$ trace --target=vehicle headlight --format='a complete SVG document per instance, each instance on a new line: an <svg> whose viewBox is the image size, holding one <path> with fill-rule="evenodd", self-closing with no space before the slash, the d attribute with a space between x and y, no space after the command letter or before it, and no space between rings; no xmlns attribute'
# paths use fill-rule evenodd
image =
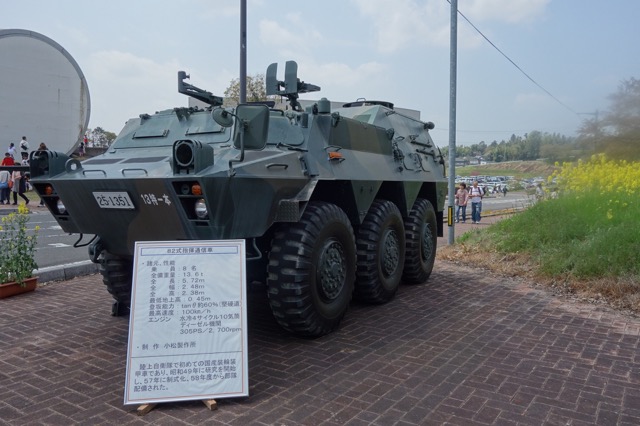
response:
<svg viewBox="0 0 640 426"><path fill-rule="evenodd" d="M194 208L196 216L200 219L204 219L208 216L208 212L205 200L202 197L195 202L195 206Z"/></svg>
<svg viewBox="0 0 640 426"><path fill-rule="evenodd" d="M59 199L58 199L56 203L56 208L59 214L65 214L66 212L66 208L63 202Z"/></svg>

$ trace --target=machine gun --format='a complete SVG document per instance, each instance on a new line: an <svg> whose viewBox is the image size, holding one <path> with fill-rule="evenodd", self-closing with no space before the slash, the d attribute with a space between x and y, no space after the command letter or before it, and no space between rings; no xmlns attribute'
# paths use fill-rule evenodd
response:
<svg viewBox="0 0 640 426"><path fill-rule="evenodd" d="M281 81L277 80L277 63L273 63L268 66L266 74L266 96L278 95L285 97L289 100L291 107L294 111L302 111L301 107L298 101L299 94L317 91L321 89L319 86L307 83L297 78L297 70L298 66L295 61L287 61L285 65L285 80Z"/></svg>

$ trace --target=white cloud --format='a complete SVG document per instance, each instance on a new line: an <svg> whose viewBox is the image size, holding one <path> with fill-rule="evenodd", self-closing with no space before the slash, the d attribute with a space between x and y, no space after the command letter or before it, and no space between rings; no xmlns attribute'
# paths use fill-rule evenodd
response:
<svg viewBox="0 0 640 426"><path fill-rule="evenodd" d="M491 20L512 23L529 22L543 15L547 6L551 0L469 0L468 3L458 4L458 9L470 19L475 19L479 21L484 21Z"/></svg>
<svg viewBox="0 0 640 426"><path fill-rule="evenodd" d="M91 55L91 66L95 75L102 79L113 79L118 78L120 83L128 83L133 82L145 85L157 82L157 79L164 75L168 69L176 69L179 65L174 62L170 62L163 64L158 64L150 59L139 57L127 52L115 51L100 51Z"/></svg>
<svg viewBox="0 0 640 426"><path fill-rule="evenodd" d="M149 113L178 106L186 106L188 102L187 96L177 93L177 71L186 70L193 77L188 82L220 96L236 73L221 69L213 76L208 72L188 68L174 60L169 60L163 63L156 62L148 58L139 57L127 52L115 51L102 51L91 55L85 71L92 101L92 116L100 117L102 122L96 122L92 119L91 127L99 126L111 131L118 132L126 120L142 113Z"/></svg>
<svg viewBox="0 0 640 426"><path fill-rule="evenodd" d="M398 0L391 2L384 0L352 0L361 13L373 22L377 48L380 52L389 53L421 45L445 47L450 44L450 22L451 6L444 0ZM550 0L470 0L470 3L458 2L458 9L472 21L494 20L511 23L533 20L542 14ZM459 17L458 22L458 47L473 47L480 44L481 37Z"/></svg>
<svg viewBox="0 0 640 426"><path fill-rule="evenodd" d="M523 107L528 108L537 107L550 104L553 99L546 94L539 92L531 92L527 93L519 93L515 95L514 102L515 107Z"/></svg>
<svg viewBox="0 0 640 426"><path fill-rule="evenodd" d="M222 17L226 18L237 17L240 13L240 8L239 3L233 2L217 2L213 3L209 0L197 0L191 9L200 11L193 16L199 20L210 21L214 21Z"/></svg>
<svg viewBox="0 0 640 426"><path fill-rule="evenodd" d="M382 76L387 67L381 63L375 62L368 62L352 67L343 63L327 63L309 67L305 66L304 71L309 71L310 76L318 80L322 80L326 82L330 82L342 88L349 87L356 85L360 85L365 81L369 86L372 79L377 79Z"/></svg>
<svg viewBox="0 0 640 426"><path fill-rule="evenodd" d="M92 120L92 127L100 126L110 131L119 132L125 121L142 113L150 113L173 106L169 101L177 98L176 94L178 64L174 62L160 64L146 58L137 57L130 53L117 51L101 51L90 56L86 72L92 101L92 116L99 116L104 122L97 123ZM158 88L165 88L161 92ZM117 104L117 108L112 107Z"/></svg>
<svg viewBox="0 0 640 426"><path fill-rule="evenodd" d="M284 17L287 23L286 27L273 20L264 19L259 22L259 40L266 46L276 49L281 56L286 57L298 56L307 54L316 46L322 43L323 38L320 32L317 30L308 22L303 21L299 14L288 14Z"/></svg>
<svg viewBox="0 0 640 426"><path fill-rule="evenodd" d="M428 44L439 44L448 42L448 38L444 37L444 11L446 3L442 2L436 3L432 1L421 3L414 0L399 0L392 2L384 0L354 0L355 5L363 15L373 23L377 48L382 52L388 53L408 47L411 43Z"/></svg>
<svg viewBox="0 0 640 426"><path fill-rule="evenodd" d="M296 38L290 31L281 26L278 22L270 20L261 20L259 24L259 28L260 40L264 43L268 45L287 44L291 42L295 42Z"/></svg>
<svg viewBox="0 0 640 426"><path fill-rule="evenodd" d="M65 35L68 40L72 40L72 42L79 46L86 47L90 45L91 41L90 39L84 31L75 27L66 25L58 25L57 28Z"/></svg>
<svg viewBox="0 0 640 426"><path fill-rule="evenodd" d="M371 99L381 95L374 89L384 87L390 69L387 65L377 62L368 62L353 66L342 63L332 62L319 64L310 59L299 62L299 68L298 77L307 82L321 86L320 94L313 93L302 96L313 100L323 96L334 101L353 101L360 97L366 96Z"/></svg>

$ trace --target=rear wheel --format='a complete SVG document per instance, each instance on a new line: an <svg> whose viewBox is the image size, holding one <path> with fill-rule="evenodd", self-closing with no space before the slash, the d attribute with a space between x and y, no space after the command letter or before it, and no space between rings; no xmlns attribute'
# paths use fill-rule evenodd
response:
<svg viewBox="0 0 640 426"><path fill-rule="evenodd" d="M384 303L393 298L401 280L403 270L405 254L405 232L402 216L398 208L393 202L384 200L375 200L357 233L357 276L354 296L358 299L372 303Z"/></svg>
<svg viewBox="0 0 640 426"><path fill-rule="evenodd" d="M347 309L352 296L355 277L356 251L353 230L346 214L336 205L323 202L315 202L309 204L299 222L282 227L275 232L269 257L268 274L268 294L271 308L274 316L280 325L287 330L302 336L315 337L329 333L337 328Z"/></svg>
<svg viewBox="0 0 640 426"><path fill-rule="evenodd" d="M130 306L132 286L132 272L133 264L131 260L110 254L106 251L103 251L98 258L99 270L103 278L103 282L106 286L108 291L112 296L115 301L112 308L112 315L117 316L128 314L130 310Z"/></svg>
<svg viewBox="0 0 640 426"><path fill-rule="evenodd" d="M422 284L428 279L432 271L436 255L437 239L437 223L435 210L430 202L425 199L417 198L409 215L405 222L406 236L406 249L405 262L403 276L403 281L408 284Z"/></svg>

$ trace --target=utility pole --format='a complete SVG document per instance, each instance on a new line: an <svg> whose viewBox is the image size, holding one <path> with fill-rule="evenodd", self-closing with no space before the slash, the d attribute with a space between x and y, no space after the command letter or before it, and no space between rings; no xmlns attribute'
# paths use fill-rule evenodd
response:
<svg viewBox="0 0 640 426"><path fill-rule="evenodd" d="M247 73L246 69L247 43L246 14L246 0L241 0L240 11L240 66L239 87L240 91L239 102L241 104L246 103L246 81Z"/></svg>
<svg viewBox="0 0 640 426"><path fill-rule="evenodd" d="M451 0L450 58L450 98L449 121L449 165L448 188L448 217L447 221L449 230L448 237L448 244L452 245L455 241L454 211L455 207L455 180L456 142L456 104L457 80L457 0Z"/></svg>

